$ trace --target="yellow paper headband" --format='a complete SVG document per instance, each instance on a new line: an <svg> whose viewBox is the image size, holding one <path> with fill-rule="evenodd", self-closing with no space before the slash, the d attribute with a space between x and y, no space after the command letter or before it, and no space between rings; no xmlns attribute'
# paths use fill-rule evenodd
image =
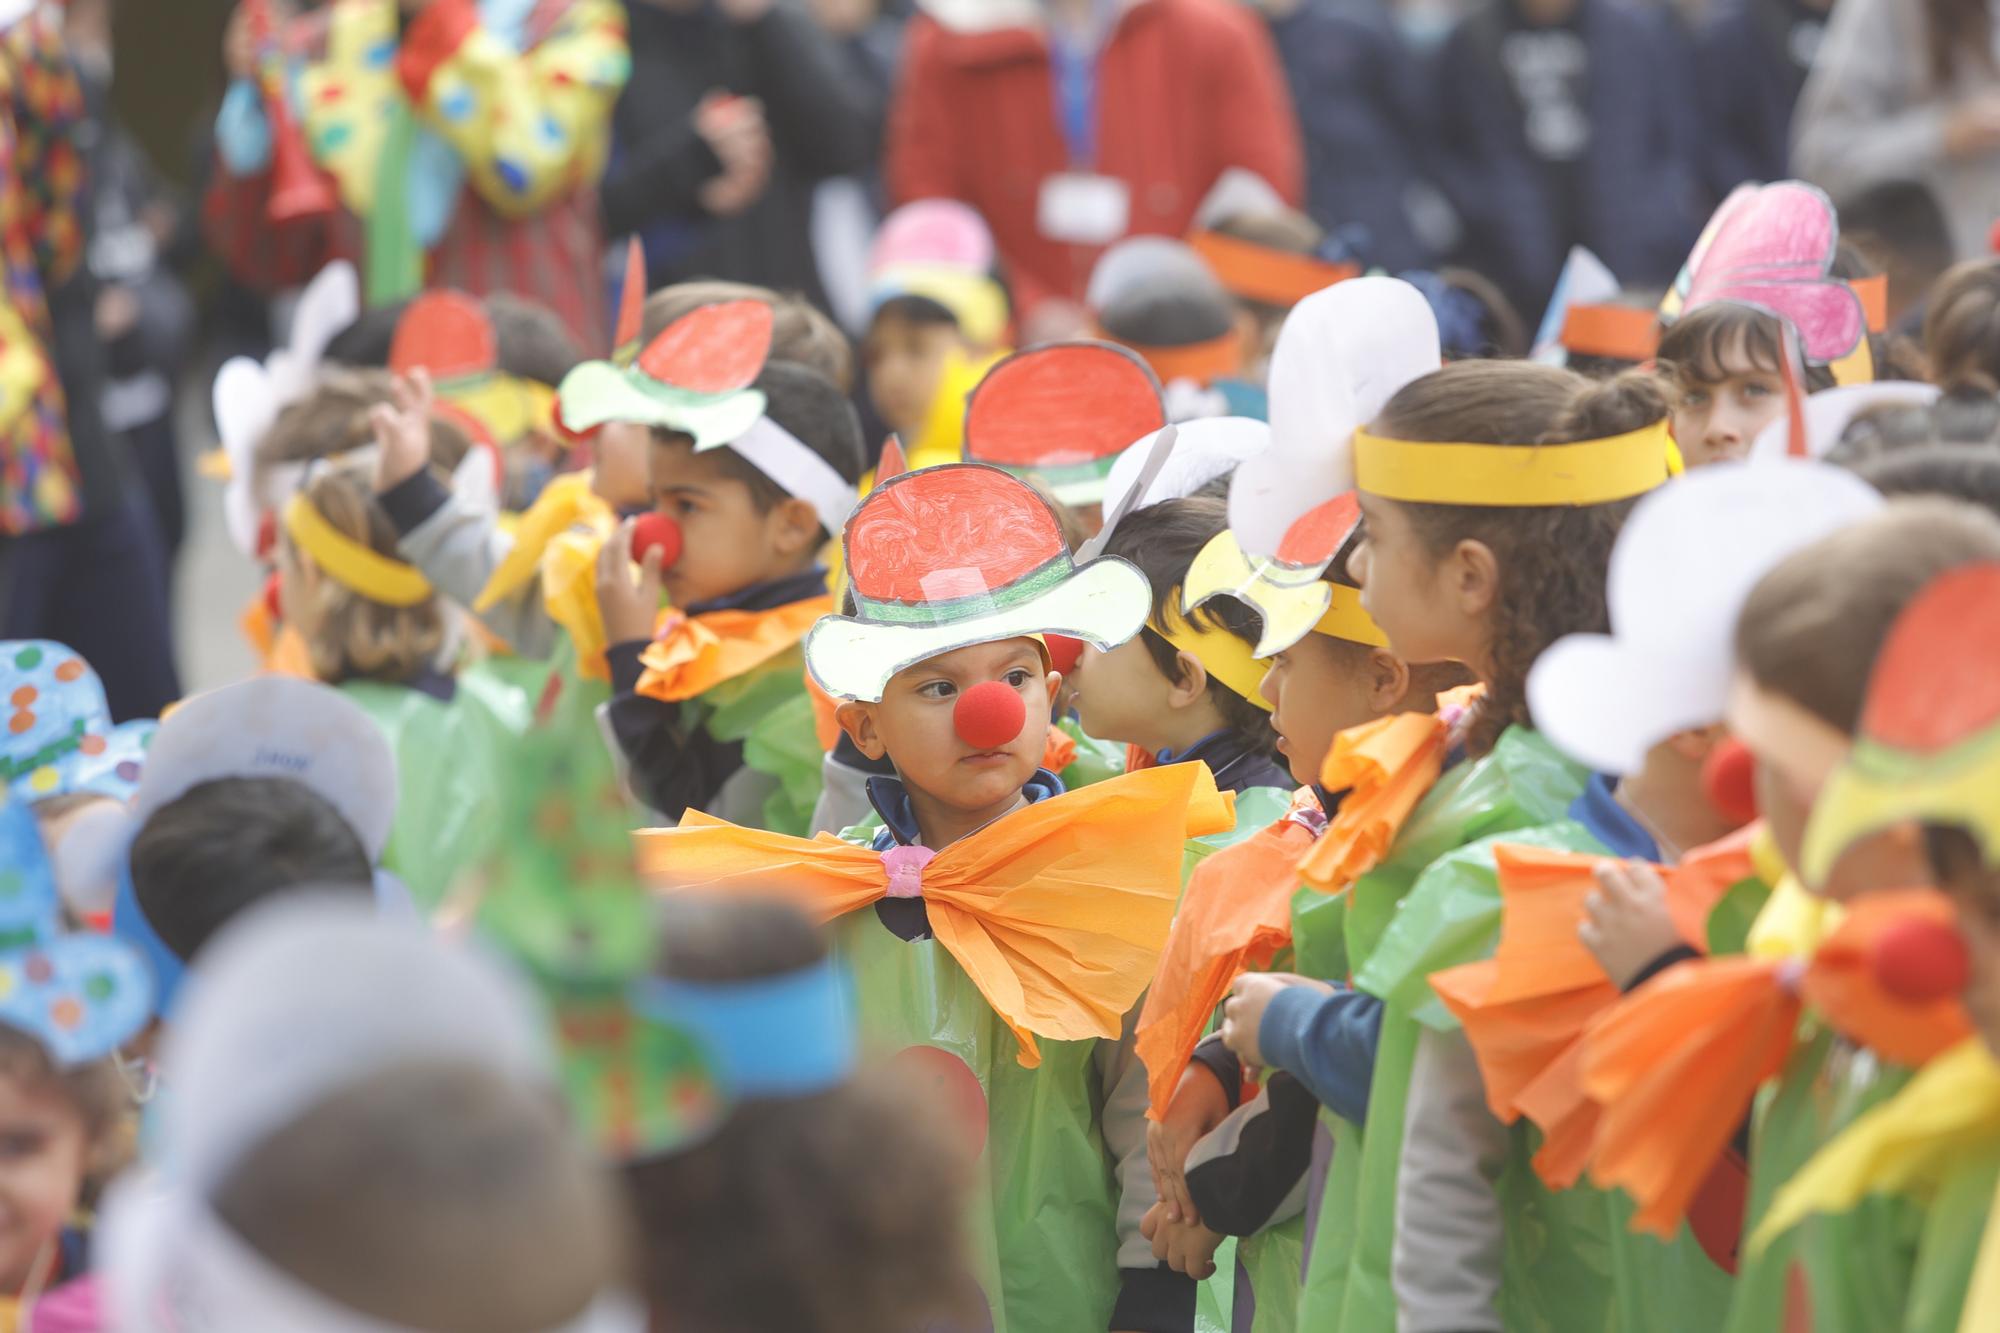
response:
<svg viewBox="0 0 2000 1333"><path fill-rule="evenodd" d="M1387 499L1407 502L1496 507L1546 507L1602 504L1635 497L1656 487L1668 479L1669 421L1663 420L1624 435L1577 443L1518 446L1415 442L1389 439L1357 430L1353 439L1356 489Z"/></svg>
<svg viewBox="0 0 2000 1333"><path fill-rule="evenodd" d="M283 511L286 531L296 545L336 583L369 600L394 607L413 607L433 596L432 586L414 566L386 557L338 531L301 492L293 494Z"/></svg>
<svg viewBox="0 0 2000 1333"><path fill-rule="evenodd" d="M1389 641L1363 606L1360 589L1330 582L1331 598L1328 609L1315 626L1312 632L1336 639L1374 647L1388 647Z"/></svg>
<svg viewBox="0 0 2000 1333"><path fill-rule="evenodd" d="M1267 713L1273 708L1261 695L1259 687L1268 667L1253 656L1252 645L1225 629L1203 627L1173 613L1170 605L1165 624L1149 621L1149 626L1172 646L1195 657L1210 677Z"/></svg>

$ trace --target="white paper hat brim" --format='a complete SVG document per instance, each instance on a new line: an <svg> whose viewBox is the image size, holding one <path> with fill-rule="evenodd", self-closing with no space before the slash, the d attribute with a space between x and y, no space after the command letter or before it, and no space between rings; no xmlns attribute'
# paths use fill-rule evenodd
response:
<svg viewBox="0 0 2000 1333"><path fill-rule="evenodd" d="M1722 652L1677 657L1661 652L1657 644L1634 646L1604 635L1567 635L1537 659L1526 684L1529 706L1538 728L1557 748L1597 772L1622 775L1639 771L1650 748L1679 731L1719 722L1719 699L1726 694L1731 659L1725 643Z"/></svg>
<svg viewBox="0 0 2000 1333"><path fill-rule="evenodd" d="M1814 459L1822 458L1839 444L1849 425L1862 413L1881 407L1924 407L1936 401L1942 391L1935 385L1911 381L1887 381L1832 387L1806 397L1804 409L1808 455ZM1783 460L1789 456L1790 415L1783 413L1755 436L1748 458L1757 463Z"/></svg>
<svg viewBox="0 0 2000 1333"><path fill-rule="evenodd" d="M1108 651L1139 632L1151 610L1151 588L1142 572L1121 558L1103 558L1082 566L1066 581L1018 606L937 625L891 625L844 616L823 617L808 634L804 647L807 667L820 687L835 698L878 701L893 675L919 662L970 645L1047 633L1068 635Z"/></svg>

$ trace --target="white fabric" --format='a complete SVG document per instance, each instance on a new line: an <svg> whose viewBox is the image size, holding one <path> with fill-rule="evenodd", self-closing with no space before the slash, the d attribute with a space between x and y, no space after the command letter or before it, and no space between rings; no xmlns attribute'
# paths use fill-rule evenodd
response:
<svg viewBox="0 0 2000 1333"><path fill-rule="evenodd" d="M838 535L858 502L857 490L825 460L770 417L762 416L741 436L729 442L729 448L746 459L789 494L807 501L813 506L829 534Z"/></svg>
<svg viewBox="0 0 2000 1333"><path fill-rule="evenodd" d="M1241 463L1271 446L1269 428L1262 422L1240 417L1212 417L1180 423L1174 452L1134 509L1190 496L1210 483L1233 472ZM1158 432L1139 440L1115 459L1106 481L1104 508L1107 513L1117 511L1137 479Z"/></svg>
<svg viewBox="0 0 2000 1333"><path fill-rule="evenodd" d="M1527 680L1528 700L1537 726L1562 750L1601 773L1637 772L1650 748L1679 731L1721 721L1734 662L1734 637L1740 609L1763 575L1795 551L1878 510L1885 502L1869 485L1844 470L1800 459L1751 464L1718 464L1679 476L1641 500L1624 526L1611 557L1607 589L1612 635L1582 634L1563 637L1537 660Z"/></svg>

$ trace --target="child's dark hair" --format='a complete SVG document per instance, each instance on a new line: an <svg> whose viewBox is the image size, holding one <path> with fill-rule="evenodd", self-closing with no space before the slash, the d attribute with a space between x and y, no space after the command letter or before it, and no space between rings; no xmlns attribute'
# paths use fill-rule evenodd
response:
<svg viewBox="0 0 2000 1333"><path fill-rule="evenodd" d="M949 308L932 298L916 294L904 294L888 298L876 306L870 318L871 325L877 320L892 319L919 327L933 327L948 326L958 329L958 319Z"/></svg>
<svg viewBox="0 0 2000 1333"><path fill-rule="evenodd" d="M1854 468L1858 474L1887 496L1942 496L1975 503L2000 517L2000 448L1936 443L1907 448L1871 457Z"/></svg>
<svg viewBox="0 0 2000 1333"><path fill-rule="evenodd" d="M864 448L859 419L852 404L827 377L804 365L776 360L768 362L754 384L766 397L765 415L828 463L847 482L857 485L864 469ZM727 474L747 487L759 513L767 513L790 497L782 487L743 456L726 447L711 451ZM655 440L671 443L687 442L688 435L656 427ZM831 538L822 527L822 541Z"/></svg>
<svg viewBox="0 0 2000 1333"><path fill-rule="evenodd" d="M743 283L715 280L701 280L671 285L651 294L644 305L641 340L649 341L674 322L704 306L751 299L769 305L774 315L770 358L797 363L819 372L845 394L853 389L854 365L852 345L830 318L801 296Z"/></svg>
<svg viewBox="0 0 2000 1333"><path fill-rule="evenodd" d="M1948 393L1961 391L1986 395L2000 393L2000 259L1969 260L1950 269L1934 289L1924 323L1924 344L1934 372L1932 379Z"/></svg>
<svg viewBox="0 0 2000 1333"><path fill-rule="evenodd" d="M1968 562L2000 559L2000 519L1973 504L1935 497L1895 499L1882 513L1833 534L1787 558L1761 580L1745 602L1736 627L1736 661L1761 688L1783 696L1845 734L1857 731L1874 659L1896 618L1914 597L1937 576Z"/></svg>
<svg viewBox="0 0 2000 1333"><path fill-rule="evenodd" d="M1858 413L1846 426L1840 439L1827 453L1827 462L1853 468L1902 452L1941 445L1991 447L2000 445L2000 397L1961 389L1923 405L1883 405Z"/></svg>
<svg viewBox="0 0 2000 1333"><path fill-rule="evenodd" d="M313 602L306 645L317 678L333 685L357 678L400 683L412 680L437 663L446 643L445 607L435 594L413 605L397 606L375 600L323 574L305 595ZM398 532L372 488L356 469L335 467L323 471L301 492L326 523L345 537L387 559L400 560ZM287 538L281 547L285 559L296 561L309 558Z"/></svg>
<svg viewBox="0 0 2000 1333"><path fill-rule="evenodd" d="M950 1118L890 1070L873 1071L820 1093L743 1101L712 1136L690 1149L632 1163L624 1168L641 1233L641 1282L656 1328L697 1328L704 1333L877 1333L958 1323L969 1286L960 1247L963 1192L970 1172L963 1147L950 1137ZM791 907L759 900L675 897L660 905L662 949L657 970L677 981L714 984L785 975L823 961L826 947L814 927Z"/></svg>
<svg viewBox="0 0 2000 1333"><path fill-rule="evenodd" d="M1229 333L1235 321L1228 294L1218 285L1139 284L1121 293L1096 314L1104 333L1122 343L1139 347L1182 347L1212 341Z"/></svg>
<svg viewBox="0 0 2000 1333"><path fill-rule="evenodd" d="M0 1024L0 1076L25 1087L51 1090L76 1111L85 1129L86 1157L80 1201L84 1207L93 1209L102 1190L134 1157L136 1108L130 1087L111 1056L66 1068L58 1064L40 1039L15 1027Z"/></svg>
<svg viewBox="0 0 2000 1333"><path fill-rule="evenodd" d="M1500 572L1492 626L1491 669L1486 695L1466 741L1475 755L1488 751L1508 725L1532 726L1525 690L1528 669L1557 638L1576 632L1609 632L1605 585L1611 548L1636 499L1586 506L1504 507L1410 503L1405 505L1419 535L1440 559L1460 540L1475 539L1493 550ZM1567 443L1622 435L1661 420L1669 412L1666 394L1657 377L1636 371L1597 383L1566 370L1525 362L1470 361L1448 365L1405 386L1384 406L1377 433L1400 440L1518 445Z"/></svg>
<svg viewBox="0 0 2000 1333"><path fill-rule="evenodd" d="M1216 234L1247 242L1271 250L1304 257L1317 257L1326 238L1324 230L1306 214L1287 207L1275 206L1255 211L1231 213L1215 221L1211 228ZM1260 327L1275 330L1289 312L1289 307L1238 297L1238 301L1258 320Z"/></svg>
<svg viewBox="0 0 2000 1333"><path fill-rule="evenodd" d="M1756 368L1773 374L1782 373L1784 355L1782 325L1777 317L1754 307L1730 302L1716 302L1686 313L1665 328L1657 352L1658 366L1684 392L1697 385L1720 383L1736 372L1729 369L1726 358L1737 352ZM1809 393L1833 386L1835 382L1829 366L1806 364L1802 388Z"/></svg>
<svg viewBox="0 0 2000 1333"><path fill-rule="evenodd" d="M567 373L585 360L584 350L566 324L547 306L511 292L495 291L482 300L495 335L497 366L504 374L558 388Z"/></svg>
<svg viewBox="0 0 2000 1333"><path fill-rule="evenodd" d="M281 410L273 425L254 450L258 465L309 461L337 456L365 446L374 439L369 414L374 405L393 403L394 377L385 371L335 369L323 373L310 394ZM472 447L470 437L449 418L438 414L430 420L431 466L448 477Z"/></svg>
<svg viewBox="0 0 2000 1333"><path fill-rule="evenodd" d="M615 1185L576 1145L553 1095L481 1067L442 1060L394 1064L340 1087L246 1150L213 1195L215 1214L267 1263L331 1301L391 1326L436 1329L517 1329L569 1327L609 1288L623 1285L627 1250Z"/></svg>
<svg viewBox="0 0 2000 1333"><path fill-rule="evenodd" d="M1177 685L1182 681L1181 651L1153 627L1180 617L1180 591L1190 565L1208 541L1227 527L1227 507L1223 502L1190 497L1153 504L1128 514L1113 533L1104 553L1129 560L1147 576L1153 595L1152 613L1138 635L1160 675ZM1212 675L1206 691L1230 729L1254 749L1275 757L1275 736L1266 711ZM1258 614L1233 597L1218 597L1205 603L1187 618L1199 629L1220 629L1253 646L1259 640L1261 627Z"/></svg>
<svg viewBox="0 0 2000 1333"><path fill-rule="evenodd" d="M132 843L129 862L133 888L143 913L162 943L183 961L193 961L213 936L238 915L263 900L295 890L372 894L372 866L358 835L331 803L298 781L274 777L228 777L201 783L152 814Z"/></svg>

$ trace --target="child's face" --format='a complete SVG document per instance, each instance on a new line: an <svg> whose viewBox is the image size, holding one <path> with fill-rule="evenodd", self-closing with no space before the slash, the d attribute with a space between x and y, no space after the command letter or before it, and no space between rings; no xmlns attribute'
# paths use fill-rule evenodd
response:
<svg viewBox="0 0 2000 1333"><path fill-rule="evenodd" d="M0 1079L0 1290L17 1293L26 1284L38 1261L76 1211L89 1159L89 1136L81 1113L59 1085L51 1080L32 1080L10 1075Z"/></svg>
<svg viewBox="0 0 2000 1333"><path fill-rule="evenodd" d="M1391 651L1405 662L1422 663L1445 661L1478 662L1484 651L1484 623L1491 606L1495 572L1490 551L1481 543L1465 540L1440 560L1417 530L1405 505L1364 494L1359 497L1363 537L1349 558L1348 572L1361 587L1361 603L1390 641Z"/></svg>
<svg viewBox="0 0 2000 1333"><path fill-rule="evenodd" d="M797 572L808 566L816 545L818 521L808 504L790 500L760 512L748 485L728 472L720 450L697 453L685 436L665 441L655 437L648 448L649 473L653 502L659 512L675 519L683 533L682 555L663 572L663 585L674 605L684 607L731 596L751 585Z"/></svg>
<svg viewBox="0 0 2000 1333"><path fill-rule="evenodd" d="M1340 732L1372 720L1380 714L1371 655L1351 645L1317 633L1309 633L1296 644L1272 657L1260 688L1264 699L1273 705L1271 724L1279 735L1278 750L1285 756L1294 780L1302 785L1316 785L1334 737Z"/></svg>
<svg viewBox="0 0 2000 1333"><path fill-rule="evenodd" d="M615 509L621 512L645 506L649 501L648 452L652 434L647 427L631 423L614 422L603 425L594 439L593 492Z"/></svg>
<svg viewBox="0 0 2000 1333"><path fill-rule="evenodd" d="M925 423L949 356L965 344L955 325L942 323L917 323L890 313L875 318L864 339L862 353L872 400L883 421L907 441L915 438Z"/></svg>
<svg viewBox="0 0 2000 1333"><path fill-rule="evenodd" d="M1154 752L1172 742L1159 740L1163 721L1189 701L1189 692L1179 688L1162 673L1142 640L1143 635L1136 636L1108 652L1085 643L1067 684L1076 692L1071 702L1086 733L1098 739L1136 745Z"/></svg>
<svg viewBox="0 0 2000 1333"><path fill-rule="evenodd" d="M318 622L315 593L320 575L317 569L309 565L290 537L281 527L277 547L277 570L279 577L279 612L284 625L310 638Z"/></svg>
<svg viewBox="0 0 2000 1333"><path fill-rule="evenodd" d="M1968 868L1962 877L1953 875L1942 886L1954 900L1960 933L1966 943L1971 963L1969 983L1961 998L1974 1025L1990 1051L2000 1056L2000 879L1990 870Z"/></svg>
<svg viewBox="0 0 2000 1333"><path fill-rule="evenodd" d="M906 786L956 812L971 813L1012 803L1041 762L1060 674L1046 670L1038 645L1025 637L965 647L925 660L892 677L880 702L843 704L839 718L857 745L870 758L890 757ZM1026 719L1019 736L1000 749L976 750L957 735L953 712L960 696L975 684L998 680L1019 692L1026 706Z"/></svg>
<svg viewBox="0 0 2000 1333"><path fill-rule="evenodd" d="M1673 433L1689 468L1745 459L1757 434L1786 411L1783 381L1778 371L1759 366L1749 355L1741 338L1724 350L1719 363L1725 377L1714 382L1683 379L1672 421Z"/></svg>

